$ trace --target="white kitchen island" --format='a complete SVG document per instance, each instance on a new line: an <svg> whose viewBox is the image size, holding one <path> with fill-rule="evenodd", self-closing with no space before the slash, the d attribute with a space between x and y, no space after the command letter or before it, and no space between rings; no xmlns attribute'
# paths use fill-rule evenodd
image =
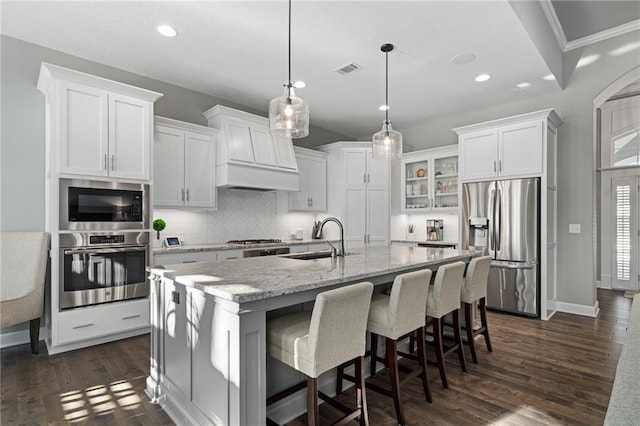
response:
<svg viewBox="0 0 640 426"><path fill-rule="evenodd" d="M266 318L281 309L303 309L305 303L313 301L319 292L363 281L370 281L377 285L391 282L397 274L425 268L437 269L439 265L459 260L467 261L477 253L450 249L394 246L376 246L358 249L345 257L304 260L276 256L260 257L219 262L202 262L149 268L151 285L151 347L150 370L146 392L152 400L159 403L177 424L257 426L266 424L267 375L266 332Z"/></svg>

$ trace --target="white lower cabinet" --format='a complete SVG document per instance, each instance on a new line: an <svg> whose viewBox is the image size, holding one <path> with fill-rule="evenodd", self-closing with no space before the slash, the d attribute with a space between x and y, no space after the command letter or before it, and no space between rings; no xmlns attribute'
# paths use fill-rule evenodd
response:
<svg viewBox="0 0 640 426"><path fill-rule="evenodd" d="M183 263L188 263L208 261L217 261L238 259L243 257L243 250L219 250L221 251L205 250L207 251L183 252L166 253L154 254L153 261L154 265L167 265Z"/></svg>
<svg viewBox="0 0 640 426"><path fill-rule="evenodd" d="M57 315L58 329L58 344L65 344L127 331L149 326L149 300L145 298L129 301L115 302L91 307L79 308L62 312Z"/></svg>
<svg viewBox="0 0 640 426"><path fill-rule="evenodd" d="M161 117L155 117L154 148L154 169L153 184L154 206L167 206L209 208L216 208L215 161L215 140L217 131L208 127L195 125Z"/></svg>

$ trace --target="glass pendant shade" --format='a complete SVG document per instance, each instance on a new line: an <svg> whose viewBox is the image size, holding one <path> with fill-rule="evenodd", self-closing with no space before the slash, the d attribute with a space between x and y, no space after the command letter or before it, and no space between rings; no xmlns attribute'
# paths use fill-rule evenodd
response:
<svg viewBox="0 0 640 426"><path fill-rule="evenodd" d="M293 85L290 81L285 84L285 88L283 96L272 99L269 106L269 113L270 133L277 136L283 136L293 138L302 138L308 136L309 132L309 106L304 100L296 96L294 90Z"/></svg>
<svg viewBox="0 0 640 426"><path fill-rule="evenodd" d="M373 158L380 159L387 159L392 160L401 158L402 154L402 134L399 132L392 129L391 122L384 120L382 129L373 135L372 152Z"/></svg>

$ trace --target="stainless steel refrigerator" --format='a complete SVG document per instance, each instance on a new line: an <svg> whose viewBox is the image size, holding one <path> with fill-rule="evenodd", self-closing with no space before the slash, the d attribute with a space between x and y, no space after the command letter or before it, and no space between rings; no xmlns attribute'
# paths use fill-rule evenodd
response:
<svg viewBox="0 0 640 426"><path fill-rule="evenodd" d="M493 257L487 291L487 307L498 310L534 317L540 317L540 272L539 268L540 250L539 221L540 215L540 178L521 179L468 183L463 184L462 221L462 249L472 248L481 249Z"/></svg>

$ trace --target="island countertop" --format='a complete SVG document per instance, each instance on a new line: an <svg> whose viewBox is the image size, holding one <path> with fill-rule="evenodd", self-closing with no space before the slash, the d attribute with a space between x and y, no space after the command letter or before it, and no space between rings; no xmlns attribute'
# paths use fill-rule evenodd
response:
<svg viewBox="0 0 640 426"><path fill-rule="evenodd" d="M378 277L401 273L423 268L434 267L459 260L466 260L479 254L474 251L424 247L394 246L359 247L345 257L302 260L276 256L271 256L213 262L202 262L170 265L148 268L150 272L186 286L193 287L213 296L240 304L352 282L363 281Z"/></svg>

